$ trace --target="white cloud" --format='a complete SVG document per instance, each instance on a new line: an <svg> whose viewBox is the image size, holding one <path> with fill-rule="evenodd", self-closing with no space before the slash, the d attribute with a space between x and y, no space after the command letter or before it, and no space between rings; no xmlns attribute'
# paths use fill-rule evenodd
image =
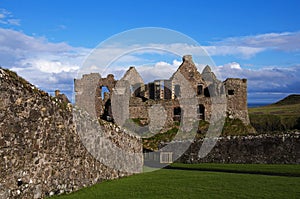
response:
<svg viewBox="0 0 300 199"><path fill-rule="evenodd" d="M118 66L107 68L106 69L100 76L105 77L109 74L114 74L116 80L117 79L121 79L126 72L129 68L129 66L134 66L143 79L145 83L151 82L155 80L162 79L169 79L172 75L177 69L178 67L182 62L174 59L172 63L168 63L164 61L160 61L152 64L140 65L128 65ZM92 65L90 70L94 70L97 71L99 67L93 66Z"/></svg>
<svg viewBox="0 0 300 199"><path fill-rule="evenodd" d="M235 63L230 63L222 65L224 66L213 67L213 71L216 72L217 77L222 80L233 77L234 78L244 78L248 79L248 89L249 93L255 92L259 92L290 93L299 93L300 89L300 81L299 77L300 73L300 65L296 65L289 67L282 67L278 66L266 67L254 70L242 68L239 64L234 62Z"/></svg>
<svg viewBox="0 0 300 199"><path fill-rule="evenodd" d="M224 45L220 46L204 46L204 48L208 53L211 56L225 56L232 55L239 56L243 58L248 59L252 57L258 53L262 52L266 49L262 48L255 47L241 46L227 46Z"/></svg>
<svg viewBox="0 0 300 199"><path fill-rule="evenodd" d="M80 65L90 51L90 49L80 48L76 48L64 43L51 43L44 38L29 36L21 32L9 29L0 28L0 65L15 71L20 75L38 87L49 92L53 92L54 90L59 89L63 92L67 93L69 97L73 91L73 80L76 75Z"/></svg>
<svg viewBox="0 0 300 199"><path fill-rule="evenodd" d="M271 33L255 35L252 36L236 37L227 38L221 41L217 42L213 44L219 46L240 47L244 47L256 49L273 49L285 51L299 51L300 49L300 32L284 32L282 33Z"/></svg>
<svg viewBox="0 0 300 199"><path fill-rule="evenodd" d="M30 65L34 68L41 71L41 72L48 73L54 73L69 72L73 70L77 70L79 69L79 65L71 64L67 62L63 62L56 60L51 60L41 59L35 58L37 59L27 59L20 61L21 65Z"/></svg>
<svg viewBox="0 0 300 199"><path fill-rule="evenodd" d="M43 70L43 72L48 72L51 73L54 71L60 71L58 70L68 71L70 66L70 69L74 69L74 65L79 65L83 60L89 51L89 49L79 48L75 48L65 43L53 43L49 42L44 38L38 38L26 35L23 33L13 30L0 28L0 60L2 61L1 65L8 66L13 66L24 67L33 66ZM37 63L41 63L41 66L37 66ZM47 66L49 70L47 71Z"/></svg>
<svg viewBox="0 0 300 199"><path fill-rule="evenodd" d="M14 17L11 12L10 12L5 9L0 8L0 22L1 24L10 25L19 26L20 24L20 20L15 18Z"/></svg>
<svg viewBox="0 0 300 199"><path fill-rule="evenodd" d="M181 62L179 64L179 61L175 60L174 60L172 64L166 62L160 61L162 62L158 62L151 66L141 66L137 67L137 70L140 74L145 82L150 82L154 80L163 79L169 79L172 75L177 69Z"/></svg>
<svg viewBox="0 0 300 199"><path fill-rule="evenodd" d="M223 66L220 67L223 67L231 69L237 69L241 70L242 69L239 63L235 62L230 62L232 63L228 63Z"/></svg>
<svg viewBox="0 0 300 199"><path fill-rule="evenodd" d="M73 47L64 42L58 43L49 42L46 38L30 36L14 30L0 28L0 65L15 70L19 74L32 83L47 91L53 91L57 88L71 96L73 90L73 79L77 77L77 72L88 73L93 71L100 72L103 77L112 72L118 80L130 66L134 64L146 83L155 79L169 79L181 63L181 60L176 59L170 62L163 60L153 60L143 56L146 53L154 55L155 54L164 56L171 53L180 56L187 54L192 54L194 58L200 57L200 60L194 60L200 73L206 64L210 65L218 77L223 80L228 77L248 78L248 88L250 92L299 92L299 86L300 66L296 65L292 67L287 68L275 66L254 70L245 69L239 63L235 62L228 63L221 66L215 67L209 56L207 56L206 51L211 55L231 55L249 58L270 48L281 50L297 50L300 42L292 45L292 41L297 41L299 33L268 34L238 38L232 38L224 40L211 46L198 46L181 43L165 44L155 44L123 46L113 45L94 50L94 54L84 61L92 49ZM0 20L5 16L1 12ZM85 67L80 68L83 62ZM110 63L110 67L104 67Z"/></svg>
<svg viewBox="0 0 300 199"><path fill-rule="evenodd" d="M274 93L270 97L275 95L279 93L299 93L300 89L300 78L299 80L300 72L300 65L296 65L289 67L271 66L267 66L260 69L247 69L242 67L239 63L235 62L231 62L220 66L211 66L212 70L217 76L222 81L228 78L246 78L248 81L248 91L252 97L253 93L258 97L257 93ZM152 81L156 79L166 79L170 78L172 74L176 71L178 67L181 63L181 61L175 60L171 63L163 62L158 62L150 67L151 66L140 66L136 68L146 82ZM195 63L200 73L201 73L205 65Z"/></svg>
<svg viewBox="0 0 300 199"><path fill-rule="evenodd" d="M292 36L285 40L280 44L278 41L278 45L276 48L276 43L271 42L276 40L269 38L269 40L265 38L273 34L267 35L259 35L251 37L244 37L230 38L204 46L195 45L183 43L162 44L151 44L135 45L121 46L115 45L107 46L103 48L95 50L94 55L99 58L103 54L108 55L105 57L103 57L102 62L106 62L103 59L111 60L119 55L129 53L133 54L138 55L146 53L154 53L161 54L172 53L181 56L188 54L196 55L201 57L202 61L206 64L212 65L212 61L210 60L210 56L236 56L240 58L248 59L254 56L259 53L272 49L298 49L300 42L296 43L300 39L300 35L291 33ZM277 40L279 40L279 37L284 37L284 34L279 34Z"/></svg>

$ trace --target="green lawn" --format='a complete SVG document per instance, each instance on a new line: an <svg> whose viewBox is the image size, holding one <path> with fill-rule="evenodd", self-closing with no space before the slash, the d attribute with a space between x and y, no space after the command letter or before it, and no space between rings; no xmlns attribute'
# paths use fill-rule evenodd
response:
<svg viewBox="0 0 300 199"><path fill-rule="evenodd" d="M290 177L274 176L251 174L239 174L233 173L215 172L188 170L174 170L162 169L152 172L139 174L116 180L104 182L68 195L53 197L61 199L66 198L94 199L103 198L300 198L300 177ZM213 167L218 168L244 169L249 170L259 170L288 172L295 173L299 173L299 165L278 165L280 166L251 165L238 167L238 165L226 165L220 164ZM204 167L209 164L200 165L188 165L188 167ZM179 164L175 166L185 166Z"/></svg>

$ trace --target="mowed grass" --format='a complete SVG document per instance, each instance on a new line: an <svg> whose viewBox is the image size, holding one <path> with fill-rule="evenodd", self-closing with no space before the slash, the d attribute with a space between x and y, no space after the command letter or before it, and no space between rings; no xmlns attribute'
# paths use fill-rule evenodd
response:
<svg viewBox="0 0 300 199"><path fill-rule="evenodd" d="M64 199L78 198L82 199L115 198L300 198L300 177L292 177L274 176L251 174L244 174L217 172L200 171L192 170L178 170L162 169L156 171L139 174L116 180L108 181L86 188L80 190L71 194L53 197L53 198ZM280 171L282 171L291 168L286 167ZM220 164L222 168L225 165ZM248 164L248 168L252 167ZM297 168L295 173L298 173ZM231 167L235 168L236 166Z"/></svg>

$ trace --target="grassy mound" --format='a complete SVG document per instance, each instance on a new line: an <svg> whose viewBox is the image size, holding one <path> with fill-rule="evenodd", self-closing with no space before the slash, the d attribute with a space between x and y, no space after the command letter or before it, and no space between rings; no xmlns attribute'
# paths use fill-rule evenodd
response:
<svg viewBox="0 0 300 199"><path fill-rule="evenodd" d="M294 94L292 95L290 95L283 99L275 103L274 105L286 105L299 104L300 102L300 95Z"/></svg>

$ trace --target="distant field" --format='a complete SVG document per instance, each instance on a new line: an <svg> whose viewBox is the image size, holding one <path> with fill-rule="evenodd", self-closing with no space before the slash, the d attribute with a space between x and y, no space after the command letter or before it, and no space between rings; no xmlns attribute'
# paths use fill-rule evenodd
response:
<svg viewBox="0 0 300 199"><path fill-rule="evenodd" d="M299 116L300 114L300 104L282 105L277 105L273 104L275 105L269 105L261 107L251 108L249 108L249 113L252 114L269 114L281 116L283 117L288 116Z"/></svg>
<svg viewBox="0 0 300 199"><path fill-rule="evenodd" d="M292 130L296 129L300 130L300 95L292 95L274 104L266 106L253 108L248 109L250 120L253 127L259 132L270 132L281 131Z"/></svg>
<svg viewBox="0 0 300 199"><path fill-rule="evenodd" d="M52 198L67 199L75 198L82 199L111 198L300 198L300 177L290 177L274 176L251 174L239 174L233 173L215 172L188 170L174 170L162 169L152 172L140 174L116 180L104 182L68 195L57 196ZM213 167L232 169L263 170L281 172L299 173L299 165L284 165L270 166L269 168L265 165L235 165L214 164ZM187 165L187 167L203 167L203 165ZM185 167L182 163L175 166ZM205 163L204 168L210 165Z"/></svg>

